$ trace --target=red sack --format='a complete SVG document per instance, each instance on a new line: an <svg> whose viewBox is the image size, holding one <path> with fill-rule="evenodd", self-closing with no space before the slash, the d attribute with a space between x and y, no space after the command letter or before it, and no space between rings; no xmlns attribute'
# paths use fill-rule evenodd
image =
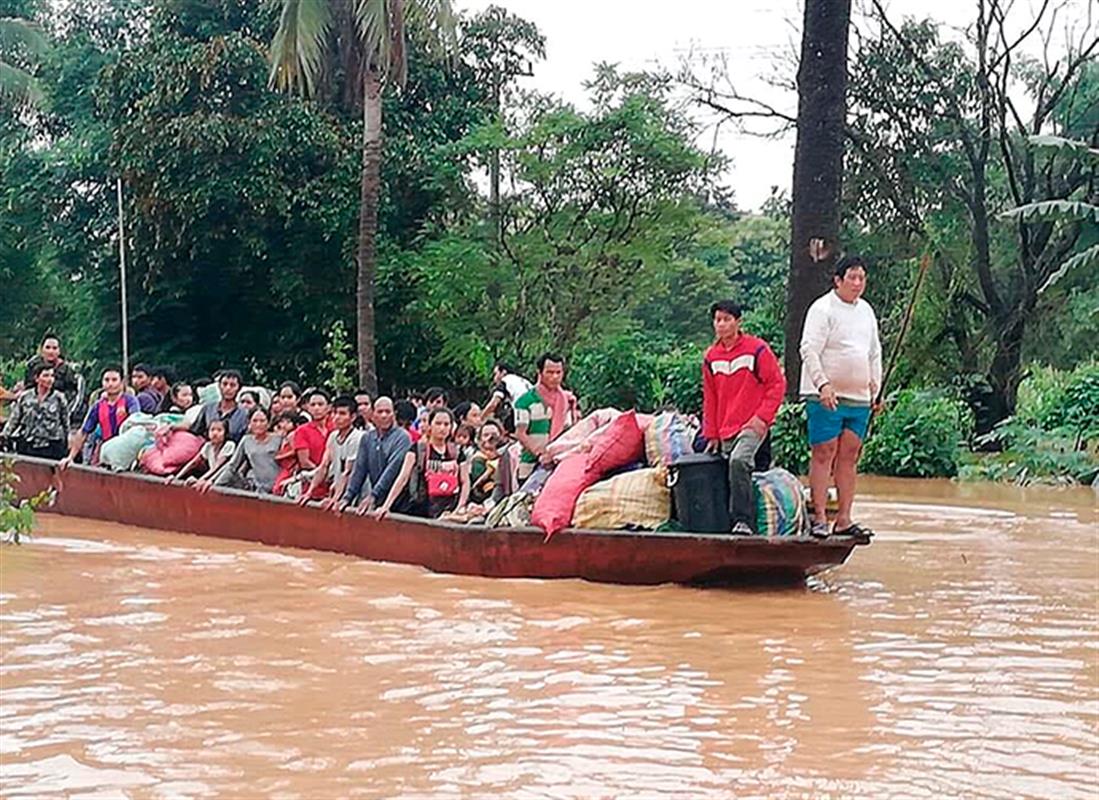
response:
<svg viewBox="0 0 1099 800"><path fill-rule="evenodd" d="M545 531L547 538L567 527L571 522L577 500L585 488L593 481L588 481L585 454L577 453L567 457L558 464L535 500L531 516L531 523Z"/></svg>
<svg viewBox="0 0 1099 800"><path fill-rule="evenodd" d="M204 443L202 438L185 431L175 431L168 436L166 440L158 443L143 454L140 459L143 470L151 474L165 476L173 473L199 453Z"/></svg>
<svg viewBox="0 0 1099 800"><path fill-rule="evenodd" d="M570 525L577 501L584 490L600 480L607 472L627 465L642 458L644 453L644 435L638 425L635 412L630 411L617 418L596 438L588 453L581 452L567 457L556 467L535 501L532 513L532 523L545 531L547 540L556 533Z"/></svg>
<svg viewBox="0 0 1099 800"><path fill-rule="evenodd" d="M621 415L611 423L596 438L586 456L587 471L594 476L591 482L596 482L609 472L644 458L644 434L638 423L636 412L632 410Z"/></svg>

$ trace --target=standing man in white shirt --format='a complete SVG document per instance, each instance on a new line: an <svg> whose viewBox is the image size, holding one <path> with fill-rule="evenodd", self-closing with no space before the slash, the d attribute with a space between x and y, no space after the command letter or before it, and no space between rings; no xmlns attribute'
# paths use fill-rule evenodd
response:
<svg viewBox="0 0 1099 800"><path fill-rule="evenodd" d="M531 390L532 384L526 379L519 375L512 372L507 364L503 362L497 362L493 369L493 384L491 396L482 409L482 418L486 420L492 418L500 420L509 434L515 434L514 405L517 400Z"/></svg>
<svg viewBox="0 0 1099 800"><path fill-rule="evenodd" d="M811 304L806 317L800 347L802 363L800 393L806 404L811 457L809 478L814 517L811 534L821 538L829 536L825 509L830 478L834 475L838 498L838 512L833 531L837 535L869 536L872 532L853 522L851 515L856 483L857 464L882 378L882 360L877 318L871 306L861 298L866 286L866 264L859 256L849 256L838 261L833 278L834 288Z"/></svg>

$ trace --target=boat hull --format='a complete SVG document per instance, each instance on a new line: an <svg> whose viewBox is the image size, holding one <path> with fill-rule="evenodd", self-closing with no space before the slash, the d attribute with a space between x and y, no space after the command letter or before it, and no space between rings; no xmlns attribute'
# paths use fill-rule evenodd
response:
<svg viewBox="0 0 1099 800"><path fill-rule="evenodd" d="M382 520L327 513L282 499L228 490L199 494L186 487L135 474L121 474L74 465L59 476L52 461L15 456L19 496L30 496L53 487L60 488L55 503L44 511L156 529L253 542L274 546L329 551L377 561L419 565L436 572L502 578L574 578L621 584L779 582L801 581L807 576L843 563L859 542L846 536L819 541L809 539L568 529L546 542L541 531L534 528L482 528L394 515Z"/></svg>

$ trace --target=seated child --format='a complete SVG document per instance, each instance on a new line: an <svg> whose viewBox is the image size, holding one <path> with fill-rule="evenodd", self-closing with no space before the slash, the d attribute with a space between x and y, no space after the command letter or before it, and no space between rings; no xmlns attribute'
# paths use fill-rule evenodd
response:
<svg viewBox="0 0 1099 800"><path fill-rule="evenodd" d="M481 427L478 439L479 449L470 457L470 502L481 506L492 505L493 495L500 481L500 454L499 449L502 439L502 426L494 420L488 420Z"/></svg>
<svg viewBox="0 0 1099 800"><path fill-rule="evenodd" d="M461 424L458 427L454 437L454 442L462 455L464 460L469 460L477 451L477 447L472 443L476 435L476 430L472 425L466 424Z"/></svg>
<svg viewBox="0 0 1099 800"><path fill-rule="evenodd" d="M296 412L283 412L276 417L274 432L281 437L282 444L275 456L280 471L275 483L275 494L281 494L285 489L285 484L295 477L298 466L298 457L294 445L293 433L299 425L299 418Z"/></svg>
<svg viewBox="0 0 1099 800"><path fill-rule="evenodd" d="M175 473L164 478L166 483L184 479L188 486L199 480L213 480L224 466L232 458L237 444L227 438L227 428L224 420L216 419L209 422L207 428L207 440L198 453ZM197 479L194 474L200 463L205 466L205 470Z"/></svg>

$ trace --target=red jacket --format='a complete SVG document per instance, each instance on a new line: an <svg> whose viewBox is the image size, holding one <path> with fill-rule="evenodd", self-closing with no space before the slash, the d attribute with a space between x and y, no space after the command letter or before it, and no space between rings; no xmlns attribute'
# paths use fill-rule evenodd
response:
<svg viewBox="0 0 1099 800"><path fill-rule="evenodd" d="M757 416L770 426L773 422L786 390L785 377L772 350L761 338L742 333L731 348L726 347L719 341L708 349L703 358L703 436L707 439L731 439L739 433L751 417Z"/></svg>

